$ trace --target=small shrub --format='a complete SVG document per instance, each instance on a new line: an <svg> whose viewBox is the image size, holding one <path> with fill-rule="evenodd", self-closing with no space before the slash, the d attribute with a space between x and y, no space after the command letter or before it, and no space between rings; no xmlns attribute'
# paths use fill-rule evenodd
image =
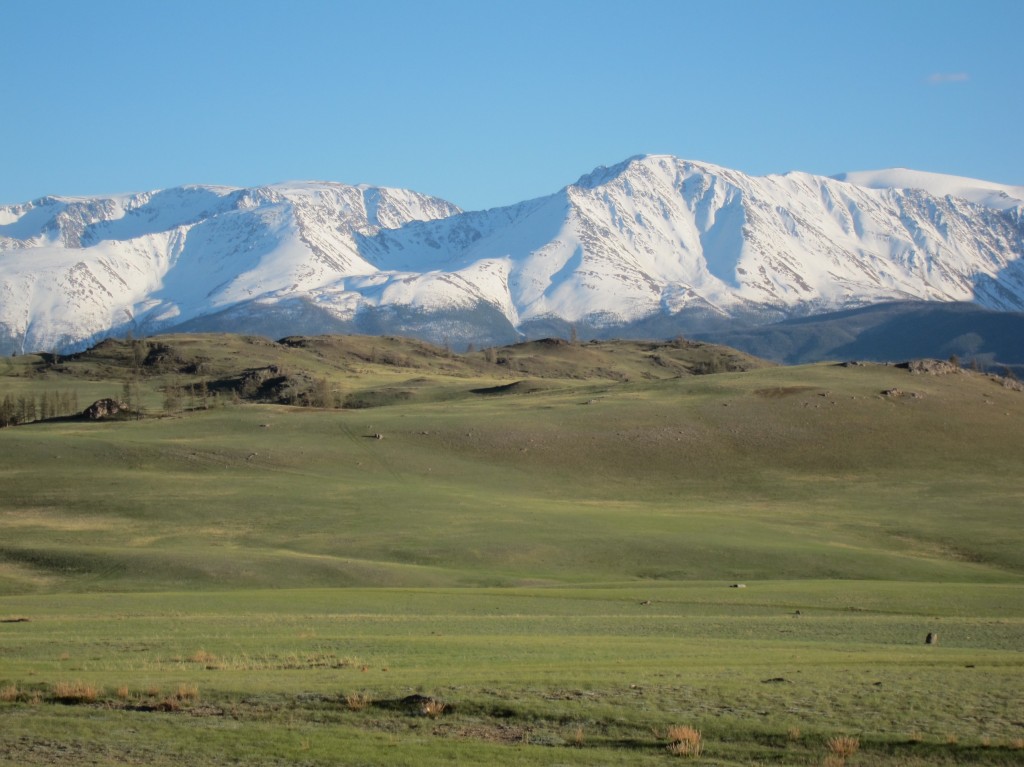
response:
<svg viewBox="0 0 1024 767"><path fill-rule="evenodd" d="M692 727L683 725L670 727L667 732L667 738L670 742L666 749L675 756L698 757L702 750L702 736L700 731Z"/></svg>
<svg viewBox="0 0 1024 767"><path fill-rule="evenodd" d="M852 756L858 751L860 744L858 738L853 736L837 736L827 740L827 747L830 753L844 760Z"/></svg>
<svg viewBox="0 0 1024 767"><path fill-rule="evenodd" d="M349 711L361 711L371 705L373 701L372 696L366 693L352 693L345 696L345 704Z"/></svg>
<svg viewBox="0 0 1024 767"><path fill-rule="evenodd" d="M441 716L447 708L446 704L440 701L435 700L431 698L424 701L421 706L421 713L431 719L435 719Z"/></svg>
<svg viewBox="0 0 1024 767"><path fill-rule="evenodd" d="M13 684L0 687L0 701L7 702L12 702L18 699L19 691L17 686Z"/></svg>

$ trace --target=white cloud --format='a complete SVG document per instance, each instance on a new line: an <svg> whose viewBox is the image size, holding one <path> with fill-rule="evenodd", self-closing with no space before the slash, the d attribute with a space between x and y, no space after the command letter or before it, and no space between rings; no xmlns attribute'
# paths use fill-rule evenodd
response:
<svg viewBox="0 0 1024 767"><path fill-rule="evenodd" d="M969 82L970 78L969 74L962 72L956 72L954 73L932 73L927 79L928 83L935 85Z"/></svg>

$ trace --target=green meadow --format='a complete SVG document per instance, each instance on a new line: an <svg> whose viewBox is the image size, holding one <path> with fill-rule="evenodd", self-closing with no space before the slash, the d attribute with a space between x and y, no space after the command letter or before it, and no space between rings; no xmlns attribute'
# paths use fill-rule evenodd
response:
<svg viewBox="0 0 1024 767"><path fill-rule="evenodd" d="M400 339L320 338L280 343L226 336L176 336L146 341L107 343L76 357L33 356L0 360L0 398L72 391L80 404L129 394L137 411L98 421L60 417L0 428L0 764L196 765L668 764L737 765L1018 765L1024 760L1024 398L1013 382L974 372L917 375L889 365L774 367L718 347L684 343L536 343L460 355Z"/></svg>

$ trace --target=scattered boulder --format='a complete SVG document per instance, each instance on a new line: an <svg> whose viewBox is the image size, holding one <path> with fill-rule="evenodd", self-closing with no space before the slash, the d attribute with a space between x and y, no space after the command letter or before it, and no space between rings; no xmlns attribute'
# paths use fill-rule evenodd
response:
<svg viewBox="0 0 1024 767"><path fill-rule="evenodd" d="M128 409L126 404L110 398L105 398L96 401L83 411L83 415L90 420L101 420L115 415Z"/></svg>
<svg viewBox="0 0 1024 767"><path fill-rule="evenodd" d="M904 367L912 374L942 375L951 374L959 374L964 372L958 363L947 361L932 359L919 359L900 364L898 367Z"/></svg>

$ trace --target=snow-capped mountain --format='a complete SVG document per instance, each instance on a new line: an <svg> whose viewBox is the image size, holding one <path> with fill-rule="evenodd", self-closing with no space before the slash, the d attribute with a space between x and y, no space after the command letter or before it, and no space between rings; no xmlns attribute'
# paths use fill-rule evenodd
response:
<svg viewBox="0 0 1024 767"><path fill-rule="evenodd" d="M668 156L643 156L594 171L550 196L488 211L462 212L444 201L407 191L324 183L297 183L250 189L188 187L119 198L48 198L0 209L0 337L5 351L79 347L108 333L219 329L276 335L333 331L410 334L438 341L493 343L575 326L582 335L668 335L731 320L762 322L891 300L969 301L1000 310L1024 310L1024 188L897 169L824 178L801 173L761 177Z"/></svg>

